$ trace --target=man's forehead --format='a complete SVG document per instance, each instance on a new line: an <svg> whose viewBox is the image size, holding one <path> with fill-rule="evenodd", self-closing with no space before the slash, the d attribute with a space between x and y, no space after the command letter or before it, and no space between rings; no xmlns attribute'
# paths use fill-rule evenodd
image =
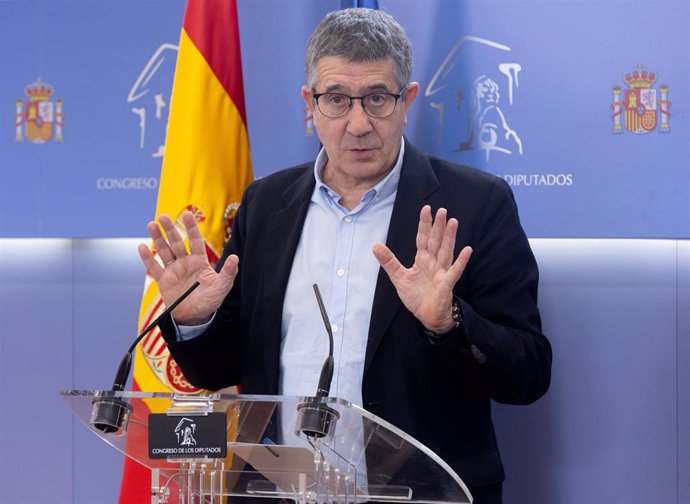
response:
<svg viewBox="0 0 690 504"><path fill-rule="evenodd" d="M391 90L391 86L395 87L394 69L392 60L377 60L357 62L348 61L344 58L330 56L320 59L316 66L316 80L318 87L325 91L344 91L367 90L376 91Z"/></svg>

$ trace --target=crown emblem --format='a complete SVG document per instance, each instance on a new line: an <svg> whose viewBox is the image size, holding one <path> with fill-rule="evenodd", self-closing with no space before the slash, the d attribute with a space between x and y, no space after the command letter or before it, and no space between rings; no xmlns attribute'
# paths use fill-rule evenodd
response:
<svg viewBox="0 0 690 504"><path fill-rule="evenodd" d="M63 99L51 101L54 91L53 86L44 82L40 78L34 82L25 86L24 93L29 99L25 104L22 99L16 99L15 104L15 140L20 143L25 137L33 143L38 144L46 143L54 137L57 142L63 141Z"/></svg>
<svg viewBox="0 0 690 504"><path fill-rule="evenodd" d="M624 81L630 89L650 89L657 80L657 76L655 72L646 70L640 64L638 68L624 75Z"/></svg>
<svg viewBox="0 0 690 504"><path fill-rule="evenodd" d="M53 88L48 84L41 82L39 78L39 80L29 85L25 89L25 93L29 98L31 102L45 101L49 100L53 93Z"/></svg>
<svg viewBox="0 0 690 504"><path fill-rule="evenodd" d="M657 90L654 86L658 79L656 72L645 69L641 64L635 69L623 74L623 80L629 89L622 90L617 84L612 87L613 95L613 102L611 106L613 113L611 117L613 121L613 133L618 134L623 133L623 128L634 134L648 134L659 126L659 132L665 133L669 131L670 107L671 103L668 98L669 86L663 83Z"/></svg>

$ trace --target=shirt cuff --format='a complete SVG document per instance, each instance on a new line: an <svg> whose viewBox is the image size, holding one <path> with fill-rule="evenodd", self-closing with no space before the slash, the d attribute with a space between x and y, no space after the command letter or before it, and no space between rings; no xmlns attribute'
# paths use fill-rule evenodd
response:
<svg viewBox="0 0 690 504"><path fill-rule="evenodd" d="M177 337L178 342L188 341L197 337L207 330L207 329L213 321L216 314L214 313L212 317L208 322L204 324L191 326L183 325L179 325L172 319L174 327L176 331Z"/></svg>

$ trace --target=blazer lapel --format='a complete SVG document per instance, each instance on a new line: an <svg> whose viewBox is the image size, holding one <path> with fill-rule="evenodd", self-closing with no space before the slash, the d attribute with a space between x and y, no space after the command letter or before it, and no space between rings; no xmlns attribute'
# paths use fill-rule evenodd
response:
<svg viewBox="0 0 690 504"><path fill-rule="evenodd" d="M264 246L267 251L280 251L280 253L271 253L271 262L260 275L262 288L262 302L265 307L263 319L261 323L264 352L264 367L267 373L268 383L275 387L275 393L278 392L278 374L279 368L282 319L282 312L285 293L294 257L301 233L315 183L312 170L307 169L277 197L281 197L285 204L283 207L267 215L264 225L265 235Z"/></svg>
<svg viewBox="0 0 690 504"><path fill-rule="evenodd" d="M439 184L433 172L428 158L416 149L406 139L402 170L388 232L386 244L406 268L413 265L416 253L416 239L420 210L428 201L429 196L439 188ZM404 308L394 287L384 270L379 268L369 330L364 370L365 375L376 351L397 312Z"/></svg>

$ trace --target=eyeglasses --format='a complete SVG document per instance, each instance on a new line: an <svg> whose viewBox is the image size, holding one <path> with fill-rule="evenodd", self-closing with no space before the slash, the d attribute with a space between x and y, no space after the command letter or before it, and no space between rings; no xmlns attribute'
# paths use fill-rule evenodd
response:
<svg viewBox="0 0 690 504"><path fill-rule="evenodd" d="M340 93L316 93L312 95L320 112L325 116L329 118L338 118L347 114L353 106L354 100L360 100L365 113L369 116L375 118L384 118L392 115L396 107L397 102L404 93L406 86L403 86L398 94L377 92L361 96L351 96Z"/></svg>

